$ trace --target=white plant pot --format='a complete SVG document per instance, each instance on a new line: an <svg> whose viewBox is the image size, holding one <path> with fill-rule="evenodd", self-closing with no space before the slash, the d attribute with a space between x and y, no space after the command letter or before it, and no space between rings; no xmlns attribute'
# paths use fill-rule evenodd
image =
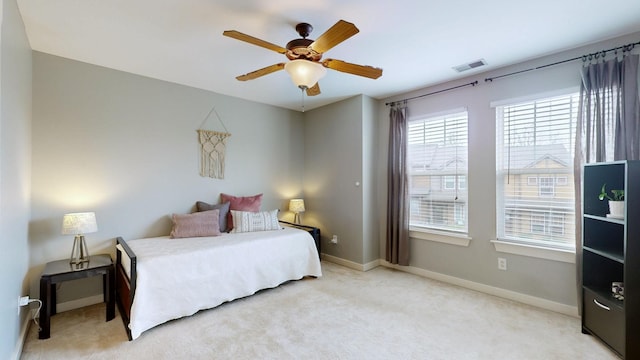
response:
<svg viewBox="0 0 640 360"><path fill-rule="evenodd" d="M609 200L609 208L610 216L613 218L620 218L620 219L624 218L624 201L613 201Z"/></svg>

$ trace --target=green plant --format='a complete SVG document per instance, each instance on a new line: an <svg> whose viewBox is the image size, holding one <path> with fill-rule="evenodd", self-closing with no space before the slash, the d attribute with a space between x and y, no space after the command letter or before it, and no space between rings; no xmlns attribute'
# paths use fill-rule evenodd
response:
<svg viewBox="0 0 640 360"><path fill-rule="evenodd" d="M613 196L613 197L609 196L606 192L606 182L602 187L601 192L598 197L600 201L605 199L605 198L611 201L623 201L624 199L624 190L620 189L609 190Z"/></svg>

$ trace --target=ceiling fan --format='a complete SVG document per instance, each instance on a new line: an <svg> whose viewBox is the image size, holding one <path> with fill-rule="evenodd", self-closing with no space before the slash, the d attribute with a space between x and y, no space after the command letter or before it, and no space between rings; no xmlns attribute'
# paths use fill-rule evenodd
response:
<svg viewBox="0 0 640 360"><path fill-rule="evenodd" d="M382 69L373 67L349 63L341 60L331 59L321 60L323 54L337 45L359 32L355 24L340 20L314 41L307 38L314 28L308 23L297 24L295 29L302 38L291 40L285 48L234 30L223 31L223 35L229 37L268 49L285 55L291 61L284 63L279 63L236 77L240 81L251 80L284 69L289 73L295 85L305 91L309 97L320 94L318 80L325 75L327 68L350 74L376 79L382 75Z"/></svg>

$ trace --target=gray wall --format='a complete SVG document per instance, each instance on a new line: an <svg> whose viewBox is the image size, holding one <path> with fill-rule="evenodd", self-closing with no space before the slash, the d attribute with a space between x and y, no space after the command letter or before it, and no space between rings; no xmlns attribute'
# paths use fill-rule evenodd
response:
<svg viewBox="0 0 640 360"><path fill-rule="evenodd" d="M376 179L377 129L376 103L373 99L363 96L357 96L305 113L305 150L304 191L308 209L304 221L321 229L323 253L360 264L378 259L378 238L375 225L377 217L375 193L377 189ZM338 244L330 244L331 235L338 235Z"/></svg>
<svg viewBox="0 0 640 360"><path fill-rule="evenodd" d="M354 184L362 181L362 170L361 101L360 97L353 97L343 101L305 112L304 187L305 198L309 199L308 210L305 214L305 221L320 228L322 236L322 252L327 254L362 264L362 188ZM333 234L338 235L338 244L330 244L329 240Z"/></svg>
<svg viewBox="0 0 640 360"><path fill-rule="evenodd" d="M393 100L411 97L478 80L479 85L446 92L408 102L410 116L438 112L463 107L467 108L469 119L469 166L468 170L469 212L469 234L472 238L470 247L463 247L416 239L411 240L411 265L418 268L545 299L572 306L577 306L575 264L496 252L489 240L496 239L495 112L490 106L490 102L528 96L570 88L579 88L581 61L576 61L485 83L484 78L530 68L638 41L640 33L520 64L489 73L480 74L456 81L400 95L383 101L379 102L380 158L385 159L387 155L388 108L383 103ZM384 209L386 190L386 163L381 161L379 208ZM498 271L497 266L497 256L508 258L508 271ZM380 229L380 251L384 259L384 224ZM380 219L384 219L385 213L381 210Z"/></svg>
<svg viewBox="0 0 640 360"><path fill-rule="evenodd" d="M32 55L15 0L2 1L0 13L2 18L0 45L0 235L0 299L0 358L9 359L19 356L17 352L21 346L20 329L28 314L27 308L23 308L18 315L17 298L27 294L28 244L28 232L30 187L31 75Z"/></svg>
<svg viewBox="0 0 640 360"><path fill-rule="evenodd" d="M378 229L379 219L377 192L378 188L378 170L381 163L387 160L379 158L378 130L377 101L364 95L362 98L362 135L363 157L362 161L363 173L362 189L363 193L363 263L366 264L380 258Z"/></svg>
<svg viewBox="0 0 640 360"><path fill-rule="evenodd" d="M292 214L286 211L289 198L302 196L303 153L303 122L301 113L220 95L206 91L130 74L41 53L34 52L33 107L33 167L32 212L30 233L32 297L38 293L36 284L40 272L47 261L69 257L73 237L60 235L63 213L80 211L95 211L100 232L86 235L90 253L113 253L115 237L134 238L169 234L171 225L170 214L191 212L196 201L218 202L220 192L238 195L264 194L262 209L283 209L280 218L292 220ZM231 134L227 141L225 180L199 177L199 146L196 132L213 105ZM59 292L59 303L100 293L100 283L89 279L84 284L63 283ZM213 113L203 128L223 131L222 126Z"/></svg>

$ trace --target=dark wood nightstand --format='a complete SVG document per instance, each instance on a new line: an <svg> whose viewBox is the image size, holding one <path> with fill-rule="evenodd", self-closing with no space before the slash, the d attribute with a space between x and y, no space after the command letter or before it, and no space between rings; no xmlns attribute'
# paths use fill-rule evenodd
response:
<svg viewBox="0 0 640 360"><path fill-rule="evenodd" d="M318 253L319 257L321 254L321 238L320 229L315 227L305 225L297 224L285 221L280 220L280 223L284 224L286 226L300 229L308 231L310 234L314 239L315 243Z"/></svg>
<svg viewBox="0 0 640 360"><path fill-rule="evenodd" d="M104 300L107 304L106 309L106 321L112 320L115 316L115 268L110 255L104 254L99 255L94 255L89 257L89 262L78 265L74 265L70 264L68 259L55 261L47 263L40 280L40 295L42 302L42 307L40 311L40 326L39 339L46 339L50 337L50 316L56 314L56 284L66 281L95 276L102 275L103 279L103 288Z"/></svg>

